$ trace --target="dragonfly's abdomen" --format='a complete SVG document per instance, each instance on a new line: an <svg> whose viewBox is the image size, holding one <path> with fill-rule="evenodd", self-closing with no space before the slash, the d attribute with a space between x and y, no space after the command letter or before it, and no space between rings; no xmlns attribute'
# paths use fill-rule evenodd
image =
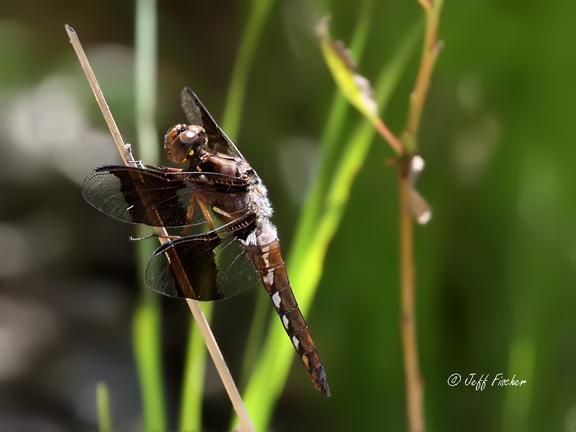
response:
<svg viewBox="0 0 576 432"><path fill-rule="evenodd" d="M316 388L326 396L330 395L325 372L316 347L292 291L282 256L278 239L267 244L258 246L258 252L255 258L255 266L262 280L264 286L271 298L272 302L278 313L283 325L312 381Z"/></svg>

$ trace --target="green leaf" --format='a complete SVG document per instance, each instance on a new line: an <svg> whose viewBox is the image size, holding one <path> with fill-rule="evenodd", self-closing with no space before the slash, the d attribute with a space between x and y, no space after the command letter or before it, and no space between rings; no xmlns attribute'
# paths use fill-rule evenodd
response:
<svg viewBox="0 0 576 432"><path fill-rule="evenodd" d="M374 93L370 81L357 72L357 67L344 44L340 41L335 41L331 38L329 28L329 18L325 17L319 23L316 29L316 32L319 38L323 55L332 75L336 82L340 90L349 101L355 107L373 124L379 123L378 112L378 105L374 97Z"/></svg>

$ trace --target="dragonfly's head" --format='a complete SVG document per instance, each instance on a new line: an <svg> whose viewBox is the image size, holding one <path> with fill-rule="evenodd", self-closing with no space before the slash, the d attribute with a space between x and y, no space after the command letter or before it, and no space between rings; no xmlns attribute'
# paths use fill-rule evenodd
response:
<svg viewBox="0 0 576 432"><path fill-rule="evenodd" d="M183 163L194 157L200 156L199 154L206 146L208 139L206 132L202 126L194 125L178 124L167 131L164 138L164 146L169 160L176 163Z"/></svg>

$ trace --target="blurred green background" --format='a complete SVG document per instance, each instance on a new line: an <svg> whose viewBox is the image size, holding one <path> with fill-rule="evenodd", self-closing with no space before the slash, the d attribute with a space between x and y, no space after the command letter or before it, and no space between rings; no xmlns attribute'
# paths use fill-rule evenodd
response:
<svg viewBox="0 0 576 432"><path fill-rule="evenodd" d="M419 147L428 166L418 185L434 209L434 217L428 226L415 228L418 332L428 428L434 431L576 431L576 230L573 226L576 143L572 130L576 95L575 4L566 0L545 1L446 1L439 36L444 42L424 114ZM127 241L132 228L94 212L80 197L81 179L96 165L116 162L118 157L64 32L65 22L76 27L126 141L134 143L134 4L130 2L3 2L0 6L0 378L0 430L83 430L96 426L95 383L102 380L109 384L114 426L119 430L141 430L140 397L132 350L131 321L138 294L134 244ZM325 365L333 395L327 401L314 391L300 365L295 363L272 420L273 430L405 430L404 387L399 321L397 195L394 171L385 165L392 152L377 139L356 179L342 224L329 250L319 291L308 320ZM358 14L357 1L274 1L250 70L237 143L269 188L284 249L289 250L299 211L318 163L318 145L335 88L321 55L313 30L318 18L330 12L334 36L349 42ZM196 90L217 120L222 118L231 71L252 1L178 1L158 3L158 141L167 127L184 120L177 95L186 84ZM373 80L422 15L416 0L376 2L360 70ZM164 299L162 327L166 405L170 427L176 429L188 319L187 307L179 301ZM234 375L238 375L256 297L265 295L261 290L216 305L213 328ZM204 416L205 430L223 430L229 426L229 402L210 363L206 380ZM449 387L446 380L453 372L513 376L529 380L522 388ZM416 51L384 115L392 130L401 131L418 59ZM351 129L361 117L350 109L346 125Z"/></svg>

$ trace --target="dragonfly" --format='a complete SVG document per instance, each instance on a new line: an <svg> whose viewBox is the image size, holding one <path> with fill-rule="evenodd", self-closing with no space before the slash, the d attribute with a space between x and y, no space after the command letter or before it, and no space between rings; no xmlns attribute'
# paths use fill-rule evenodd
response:
<svg viewBox="0 0 576 432"><path fill-rule="evenodd" d="M328 397L330 392L325 371L317 349L291 287L282 253L276 228L270 220L273 212L266 187L256 172L219 126L193 91L186 87L181 94L181 103L188 122L171 127L164 136L164 148L168 159L175 164L185 164L186 168L160 167L138 161L131 166L102 166L91 172L83 183L83 195L86 201L98 210L111 217L125 222L167 228L177 232L154 251L145 271L145 281L150 288L169 297L186 298L202 301L213 301L229 298L255 285L262 285L268 294L286 332L315 388Z"/></svg>

